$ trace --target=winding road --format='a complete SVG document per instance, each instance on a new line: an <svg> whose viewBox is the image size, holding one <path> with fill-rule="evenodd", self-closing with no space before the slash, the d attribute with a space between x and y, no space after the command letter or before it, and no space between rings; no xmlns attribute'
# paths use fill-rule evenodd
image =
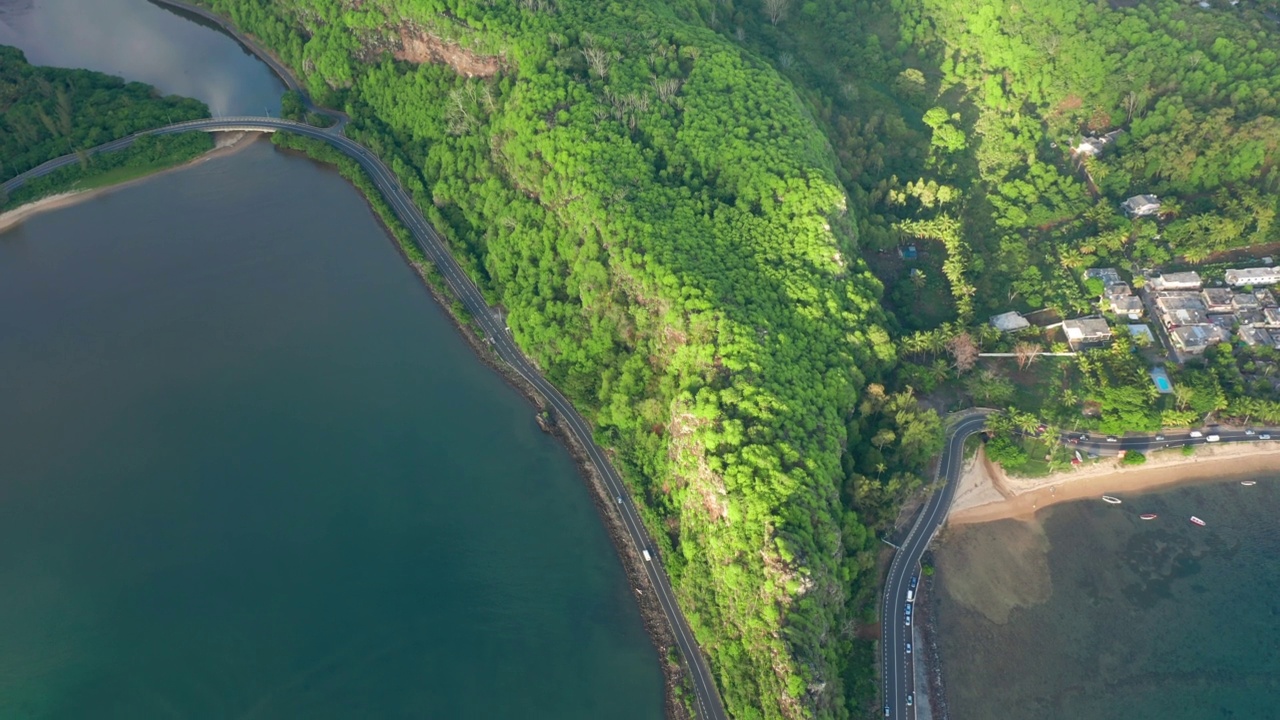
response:
<svg viewBox="0 0 1280 720"><path fill-rule="evenodd" d="M142 136L194 132L254 131L259 132L291 132L328 143L360 164L430 261L435 264L455 297L462 303L495 354L540 394L555 412L562 427L574 437L611 496L621 499L614 504L638 557L647 549L656 560L658 548L651 542L622 479L594 438L589 424L516 346L500 312L488 306L478 288L462 271L438 233L430 226L390 169L368 149L342 134L342 124L329 128L319 128L293 121L266 117L231 117L187 121L137 133L85 151L91 155L125 148ZM658 562L641 562L691 677L699 719L727 720L714 679L676 600L666 574ZM71 154L45 163L2 184L7 193L24 182L80 161L79 155Z"/></svg>
<svg viewBox="0 0 1280 720"><path fill-rule="evenodd" d="M914 718L914 705L907 706L907 697L914 694L914 677L913 655L906 652L906 643L910 640L911 630L906 611L908 591L913 577L917 577L921 557L946 518L964 462L964 444L969 437L983 429L988 411L977 410L965 413L948 428L935 482L935 490L926 503L892 561L886 581L882 612L882 675L885 716L895 720ZM938 478L942 480L941 486L937 487Z"/></svg>

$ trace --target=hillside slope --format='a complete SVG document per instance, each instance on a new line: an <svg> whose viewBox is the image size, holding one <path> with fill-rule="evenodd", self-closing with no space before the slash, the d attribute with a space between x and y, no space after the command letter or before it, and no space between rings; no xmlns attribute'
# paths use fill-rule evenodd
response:
<svg viewBox="0 0 1280 720"><path fill-rule="evenodd" d="M691 622L714 667L728 708L736 718L848 717L852 706L847 679L871 668L850 669L853 617L874 585L869 534L842 494L853 477L841 460L860 412L859 391L894 358L878 301L880 286L862 264L828 146L787 83L766 65L703 26L694 4L457 0L292 0L271 4L248 0L207 0L302 71L318 101L345 106L354 119L349 132L390 160L487 294L506 308L514 337L591 419L641 500Z"/></svg>

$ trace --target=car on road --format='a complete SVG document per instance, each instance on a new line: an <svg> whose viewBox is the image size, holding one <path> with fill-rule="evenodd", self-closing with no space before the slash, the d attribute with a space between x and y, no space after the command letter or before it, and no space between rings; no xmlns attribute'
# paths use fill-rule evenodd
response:
<svg viewBox="0 0 1280 720"><path fill-rule="evenodd" d="M1115 436L1109 436L1106 438L1106 442L1111 443L1115 443L1119 441L1117 437Z"/></svg>
<svg viewBox="0 0 1280 720"><path fill-rule="evenodd" d="M1164 435L1160 434L1157 434L1154 438L1155 441L1163 441L1166 439Z"/></svg>
<svg viewBox="0 0 1280 720"><path fill-rule="evenodd" d="M1211 443L1220 441L1221 439L1220 435L1215 434L1211 434L1206 438L1207 442Z"/></svg>
<svg viewBox="0 0 1280 720"><path fill-rule="evenodd" d="M1083 442L1086 442L1090 440L1090 435L1088 434L1082 434L1079 436L1079 440Z"/></svg>
<svg viewBox="0 0 1280 720"><path fill-rule="evenodd" d="M1256 435L1256 431L1252 429L1247 429L1244 431L1246 436L1252 436Z"/></svg>
<svg viewBox="0 0 1280 720"><path fill-rule="evenodd" d="M905 651L908 655L912 654L912 645L909 641L905 645Z"/></svg>
<svg viewBox="0 0 1280 720"><path fill-rule="evenodd" d="M915 591L917 588L919 576L913 575L910 580L909 589Z"/></svg>
<svg viewBox="0 0 1280 720"><path fill-rule="evenodd" d="M890 717L891 715L891 709L890 705L886 704L884 708L884 713L885 717Z"/></svg>
<svg viewBox="0 0 1280 720"><path fill-rule="evenodd" d="M908 693L906 700L906 705L909 707L913 706L913 693Z"/></svg>
<svg viewBox="0 0 1280 720"><path fill-rule="evenodd" d="M1194 430L1189 433L1190 438L1203 438L1203 432L1196 430Z"/></svg>
<svg viewBox="0 0 1280 720"><path fill-rule="evenodd" d="M1261 440L1270 440L1272 436L1268 433L1263 433L1257 436Z"/></svg>

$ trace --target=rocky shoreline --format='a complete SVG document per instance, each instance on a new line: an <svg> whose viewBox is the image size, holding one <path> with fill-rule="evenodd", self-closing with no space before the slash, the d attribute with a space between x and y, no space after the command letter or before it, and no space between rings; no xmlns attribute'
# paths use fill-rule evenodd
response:
<svg viewBox="0 0 1280 720"><path fill-rule="evenodd" d="M917 652L917 658L923 660L925 674L928 680L928 701L933 720L949 720L950 716L947 700L940 651L938 644L939 632L937 610L934 600L937 589L935 581L936 574L925 574L915 604L915 613L918 619L923 641L922 646ZM922 561L922 566L932 566L932 556L927 552Z"/></svg>

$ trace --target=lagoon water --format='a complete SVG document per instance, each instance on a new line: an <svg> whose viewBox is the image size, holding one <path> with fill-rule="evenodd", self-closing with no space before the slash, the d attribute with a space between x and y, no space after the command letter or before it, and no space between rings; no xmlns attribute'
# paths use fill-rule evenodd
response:
<svg viewBox="0 0 1280 720"><path fill-rule="evenodd" d="M1204 720L1278 717L1280 703L1280 530L1274 515L1280 504L1280 479L1267 478L1252 487L1226 482L1129 497L1119 507L1092 500L1055 506L1039 514L1039 526L1010 521L949 529L937 552L940 643L952 717L961 720ZM1203 529L1187 521L1193 513L1209 522ZM1139 513L1158 513L1157 521L1141 521Z"/></svg>
<svg viewBox="0 0 1280 720"><path fill-rule="evenodd" d="M204 21L146 0L0 0L0 44L18 47L32 64L95 70L155 86L160 92L202 99L216 115L279 115L283 83L265 66L229 36L203 25Z"/></svg>
<svg viewBox="0 0 1280 720"><path fill-rule="evenodd" d="M0 235L0 718L135 720L149 718L660 718L663 678L629 586L582 482L564 449L537 429L531 406L475 357L405 263L355 190L333 172L260 141L243 150L35 218ZM194 77L207 70L202 56L172 68ZM162 12L147 2L112 0L131 13Z"/></svg>

